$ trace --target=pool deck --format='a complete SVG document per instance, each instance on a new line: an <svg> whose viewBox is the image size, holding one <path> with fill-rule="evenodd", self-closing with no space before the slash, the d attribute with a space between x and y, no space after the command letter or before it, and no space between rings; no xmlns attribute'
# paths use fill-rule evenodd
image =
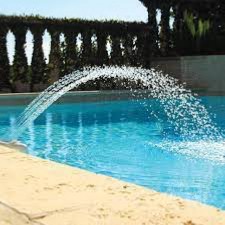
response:
<svg viewBox="0 0 225 225"><path fill-rule="evenodd" d="M195 202L167 195L132 184L120 181L113 178L101 175L97 175L93 173L53 162L41 159L25 154L4 146L0 146L0 225L106 225L192 225L225 225L225 212L218 209Z"/></svg>

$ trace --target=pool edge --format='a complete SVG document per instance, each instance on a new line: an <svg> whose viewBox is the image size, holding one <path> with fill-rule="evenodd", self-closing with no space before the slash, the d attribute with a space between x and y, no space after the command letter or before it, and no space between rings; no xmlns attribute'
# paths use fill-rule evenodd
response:
<svg viewBox="0 0 225 225"><path fill-rule="evenodd" d="M0 182L4 185L0 185L0 221L7 217L10 221L12 225L35 224L50 225L60 225L67 224L72 221L76 224L101 224L101 223L113 225L122 224L161 224L208 225L210 224L225 225L225 211L193 201L187 200L161 193L139 186L109 177L50 161L31 156L9 147L0 145ZM21 224L16 218L20 217Z"/></svg>

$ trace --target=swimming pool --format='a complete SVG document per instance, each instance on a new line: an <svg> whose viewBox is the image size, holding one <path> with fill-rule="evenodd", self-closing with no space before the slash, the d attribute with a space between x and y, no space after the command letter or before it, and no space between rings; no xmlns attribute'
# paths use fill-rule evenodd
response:
<svg viewBox="0 0 225 225"><path fill-rule="evenodd" d="M80 168L114 177L160 191L209 204L220 208L225 209L225 165L214 161L190 156L170 151L170 149L163 149L153 144L160 143L164 140L165 136L169 136L174 142L179 141L179 137L173 133L173 129L168 122L166 117L155 100L149 99L150 100L136 101L132 100L77 103L54 104L37 119L34 123L30 124L28 128L19 140L28 146L28 152L33 155L52 160ZM25 106L12 106L0 106L0 134L1 140L7 140L11 133L15 132L15 121L18 115L24 110ZM217 117L212 119L219 125L221 129L225 129L225 97L203 97L203 103L212 113L216 113ZM149 112L152 107L157 114L158 119Z"/></svg>

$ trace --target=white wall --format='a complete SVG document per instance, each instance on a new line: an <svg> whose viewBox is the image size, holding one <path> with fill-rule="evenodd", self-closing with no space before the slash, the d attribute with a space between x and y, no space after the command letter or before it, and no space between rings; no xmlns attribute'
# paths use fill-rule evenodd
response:
<svg viewBox="0 0 225 225"><path fill-rule="evenodd" d="M153 67L161 70L165 73L177 78L182 82L186 82L188 87L194 90L199 91L203 94L216 95L225 95L225 55L215 55L213 56L196 56L174 57L161 59L157 59L153 60L152 65Z"/></svg>

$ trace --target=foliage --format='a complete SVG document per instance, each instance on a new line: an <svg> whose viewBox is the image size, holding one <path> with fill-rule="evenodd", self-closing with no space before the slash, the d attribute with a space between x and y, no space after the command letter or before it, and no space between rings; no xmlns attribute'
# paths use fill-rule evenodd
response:
<svg viewBox="0 0 225 225"><path fill-rule="evenodd" d="M12 25L13 24L21 26L20 25L22 24L28 27L33 25L35 24L42 25L46 27L54 27L59 29L70 28L75 28L78 30L86 29L103 30L101 31L110 30L115 31L122 30L124 33L128 27L132 30L139 30L143 29L143 27L147 26L142 22L128 22L117 20L94 20L74 19L64 18L60 19L51 17L43 17L39 15L35 15L27 16L24 15L20 16L11 16L1 15L0 13L0 23L3 24L8 24Z"/></svg>
<svg viewBox="0 0 225 225"><path fill-rule="evenodd" d="M0 60L0 70L4 75L5 81L1 80L4 87L9 86L9 66L6 45L6 36L8 31L11 30L15 37L15 53L11 73L13 85L17 81L30 85L31 90L37 90L37 85L45 83L52 83L63 75L87 65L120 64L126 61L128 64L132 57L131 56L125 61L124 57L128 58L128 54L121 55L120 43L129 35L132 39L139 34L145 32L146 24L137 22L109 21L93 21L77 19L63 19L47 18L39 16L8 16L0 15L0 27L5 29L3 33L0 32L0 52L2 56ZM28 66L25 52L26 34L29 29L33 36L33 41L34 45L31 66ZM49 62L46 66L42 47L43 41L43 34L46 29L51 35L51 49L49 57ZM111 57L109 59L106 47L107 38L112 37L112 46ZM82 43L80 52L78 49L76 39L80 33ZM60 34L64 34L65 38L64 43L60 43ZM93 41L93 36L96 41Z"/></svg>
<svg viewBox="0 0 225 225"><path fill-rule="evenodd" d="M33 50L33 55L31 65L32 70L31 85L31 90L33 90L33 85L41 83L45 83L47 79L46 78L46 65L44 57L43 48L42 50L43 39L43 35L44 31L43 27L39 26L33 26L31 29L31 31L33 35L33 41L34 45Z"/></svg>
<svg viewBox="0 0 225 225"><path fill-rule="evenodd" d="M6 40L6 36L7 30L5 26L1 26L0 29L0 50L1 54L0 61L0 90L7 88L10 88L10 69L9 60L7 55Z"/></svg>
<svg viewBox="0 0 225 225"><path fill-rule="evenodd" d="M190 13L186 10L185 9L184 16L184 20L191 34L194 38L200 38L207 34L207 33L210 29L211 25L209 20L202 20L201 18L197 19L194 17L193 13Z"/></svg>
<svg viewBox="0 0 225 225"><path fill-rule="evenodd" d="M28 81L28 71L27 58L25 52L25 48L24 48L26 41L26 35L27 27L25 26L21 26L19 27L15 25L11 28L15 36L15 52L13 64L13 74L14 72L13 80L15 81L19 81L23 83L27 83Z"/></svg>
<svg viewBox="0 0 225 225"><path fill-rule="evenodd" d="M1 85L5 87L9 86L9 61L7 56L6 39L7 32L10 30L15 34L16 41L15 56L11 71L12 83L17 80L33 85L45 83L49 84L63 75L87 65L135 65L149 67L150 63L152 57L202 54L225 53L225 49L223 44L225 33L225 5L224 1L204 0L139 0L148 9L148 23L136 22L128 22L111 20L99 21L95 20L71 19L65 18L61 19L47 18L38 15L24 16L10 16L0 15L0 71ZM27 65L27 60L24 47L25 41L25 36L28 29L32 32L34 39L34 48L31 67ZM48 65L46 64L43 53L42 44L42 35L46 30L50 33L51 39L51 48ZM161 12L160 23L157 23L157 12ZM64 43L60 42L60 34L64 34L65 38ZM81 37L81 48L78 47L77 38ZM170 25L172 15L174 21L173 26ZM108 53L106 45L110 45L110 50ZM101 83L96 85L101 88Z"/></svg>

